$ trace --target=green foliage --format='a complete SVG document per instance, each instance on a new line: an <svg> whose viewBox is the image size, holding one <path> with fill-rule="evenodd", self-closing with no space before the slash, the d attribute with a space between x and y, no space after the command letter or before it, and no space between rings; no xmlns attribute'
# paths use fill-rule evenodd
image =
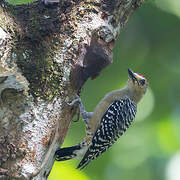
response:
<svg viewBox="0 0 180 180"><path fill-rule="evenodd" d="M165 153L173 154L178 149L180 149L180 142L176 135L175 130L178 127L173 127L173 125L171 121L171 118L167 118L169 119L165 119L159 123L158 128L158 136L159 144L162 149Z"/></svg>
<svg viewBox="0 0 180 180"><path fill-rule="evenodd" d="M70 165L64 162L60 163L56 162L53 168L52 172L49 177L48 180L64 179L65 180L90 180L82 171L80 172Z"/></svg>
<svg viewBox="0 0 180 180"><path fill-rule="evenodd" d="M7 0L7 2L14 5L25 4L30 3L35 1L37 0Z"/></svg>

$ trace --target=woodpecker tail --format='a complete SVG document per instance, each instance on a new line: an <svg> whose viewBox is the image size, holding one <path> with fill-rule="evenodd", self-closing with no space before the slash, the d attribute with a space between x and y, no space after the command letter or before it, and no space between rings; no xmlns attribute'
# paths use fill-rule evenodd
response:
<svg viewBox="0 0 180 180"><path fill-rule="evenodd" d="M62 148L58 149L55 153L55 157L57 161L62 161L69 160L75 158L77 158L78 154L76 152L81 149L81 147L79 143L78 145L77 145L70 147Z"/></svg>

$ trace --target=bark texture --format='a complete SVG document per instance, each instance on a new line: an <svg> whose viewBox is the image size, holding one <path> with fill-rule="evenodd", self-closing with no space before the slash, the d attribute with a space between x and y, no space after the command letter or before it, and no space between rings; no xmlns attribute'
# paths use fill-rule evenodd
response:
<svg viewBox="0 0 180 180"><path fill-rule="evenodd" d="M127 22L132 13L145 1L143 0L64 0L57 4L45 6L40 0L30 4L15 6L9 5L4 0L0 0L0 5L0 179L37 179L42 180L47 178L54 162L54 153L62 143L64 139L73 116L76 112L76 108L71 108L66 104L75 98L75 93L79 94L82 87L88 78L94 78L100 73L102 69L112 62L112 49L117 36Z"/></svg>

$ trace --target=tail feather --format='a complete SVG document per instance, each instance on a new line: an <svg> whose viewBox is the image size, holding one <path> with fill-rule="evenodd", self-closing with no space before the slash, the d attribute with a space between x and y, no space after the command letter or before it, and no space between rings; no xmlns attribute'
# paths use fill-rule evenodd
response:
<svg viewBox="0 0 180 180"><path fill-rule="evenodd" d="M76 150L80 150L81 148L81 146L80 145L76 145L76 146L69 147L58 149L55 153L55 157L57 161L63 161L75 158L77 155L75 152Z"/></svg>

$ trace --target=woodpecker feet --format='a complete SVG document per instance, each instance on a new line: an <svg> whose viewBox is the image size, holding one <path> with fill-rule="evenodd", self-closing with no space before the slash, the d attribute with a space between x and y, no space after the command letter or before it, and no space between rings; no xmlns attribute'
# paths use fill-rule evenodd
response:
<svg viewBox="0 0 180 180"><path fill-rule="evenodd" d="M82 104L81 99L78 95L76 95L76 99L75 99L71 102L66 104L70 105L68 106L73 106L77 103L80 104L81 102Z"/></svg>
<svg viewBox="0 0 180 180"><path fill-rule="evenodd" d="M80 97L77 95L76 96L77 98L70 103L68 103L69 106L73 106L77 103L79 103L79 107L80 113L84 122L87 124L89 123L90 119L93 114L93 112L87 112L84 107ZM78 114L78 119L74 121L77 122L79 119L79 115Z"/></svg>
<svg viewBox="0 0 180 180"><path fill-rule="evenodd" d="M67 103L67 105L73 107L77 102L79 105L79 98L77 98L72 101L73 102ZM71 120L74 122L78 122L80 118L80 111L78 107L78 111L74 112L77 114L77 119L75 120Z"/></svg>

